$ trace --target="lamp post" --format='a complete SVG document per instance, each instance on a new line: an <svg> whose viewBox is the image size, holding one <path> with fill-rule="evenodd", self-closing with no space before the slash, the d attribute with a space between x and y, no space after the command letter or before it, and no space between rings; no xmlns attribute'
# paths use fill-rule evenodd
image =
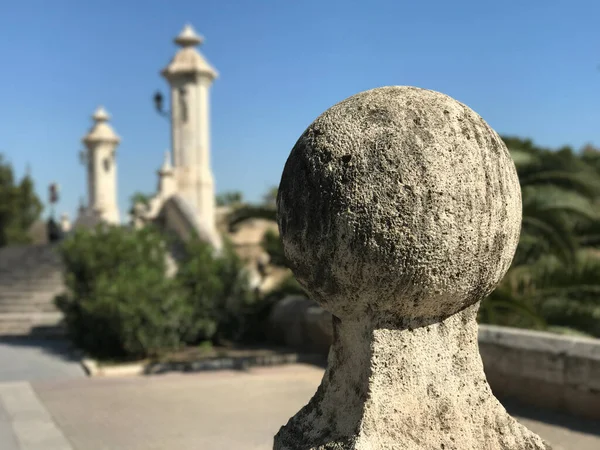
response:
<svg viewBox="0 0 600 450"><path fill-rule="evenodd" d="M156 92L153 97L154 105L156 110L158 114L162 116L168 120L170 120L170 111L168 111L164 110L164 99L163 95L160 91L156 91Z"/></svg>
<svg viewBox="0 0 600 450"><path fill-rule="evenodd" d="M184 87L178 87L178 96L180 105L181 115L181 119L183 122L187 121L187 116L188 100L187 96L188 90ZM160 91L156 91L153 97L154 105L157 112L162 116L170 120L171 116L171 112L164 109L164 96Z"/></svg>
<svg viewBox="0 0 600 450"><path fill-rule="evenodd" d="M49 202L51 206L51 217L54 218L54 205L58 202L59 198L59 185L54 182L49 185Z"/></svg>
<svg viewBox="0 0 600 450"><path fill-rule="evenodd" d="M48 222L48 230L47 228L49 242L57 242L60 238L60 231L58 226L54 218L55 213L54 209L54 205L58 202L59 198L59 185L54 182L49 185L49 202L51 206L51 216Z"/></svg>

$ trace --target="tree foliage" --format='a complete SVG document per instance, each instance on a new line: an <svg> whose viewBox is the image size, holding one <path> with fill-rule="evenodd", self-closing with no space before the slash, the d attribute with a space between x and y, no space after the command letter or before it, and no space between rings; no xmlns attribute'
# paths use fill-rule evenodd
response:
<svg viewBox="0 0 600 450"><path fill-rule="evenodd" d="M600 151L589 145L578 152L567 146L556 150L536 146L532 140L513 137L504 137L516 166L522 190L523 215L520 241L512 265L503 281L482 305L479 319L483 322L511 326L576 332L600 337L600 267ZM275 189L266 195L262 204L244 206L233 210L229 217L230 228L252 218L276 219L276 193ZM272 232L263 237L263 246L275 264L285 265L285 259L279 238Z"/></svg>
<svg viewBox="0 0 600 450"><path fill-rule="evenodd" d="M597 295L600 291L600 171L598 151L588 146L578 153L567 147L555 151L535 146L532 141L515 138L504 138L515 163L522 189L523 217L520 241L511 267L501 284L482 305L479 318L483 322L522 327L564 330L574 329L586 334L600 337L600 303Z"/></svg>
<svg viewBox="0 0 600 450"><path fill-rule="evenodd" d="M43 209L41 201L36 195L33 181L28 173L20 180L16 180L14 174L12 167L0 153L0 247L13 244L28 244L31 240L29 233L30 227L39 219Z"/></svg>
<svg viewBox="0 0 600 450"><path fill-rule="evenodd" d="M232 206L234 207L243 204L243 196L242 192L238 191L228 191L230 192L225 192L217 195L216 202L217 206Z"/></svg>
<svg viewBox="0 0 600 450"><path fill-rule="evenodd" d="M150 201L152 197L151 195L147 194L138 191L130 196L130 202L131 208L130 206L129 212L131 215L135 215L137 208L141 208L147 212L150 207Z"/></svg>
<svg viewBox="0 0 600 450"><path fill-rule="evenodd" d="M276 206L278 191L278 187L276 186L272 186L274 187L269 188L263 197L263 205L266 207L275 208Z"/></svg>
<svg viewBox="0 0 600 450"><path fill-rule="evenodd" d="M262 203L258 204L248 204L240 202L231 204L233 207L227 217L227 224L230 231L234 230L236 226L248 220L255 219L276 220L276 202L278 187L272 187L264 194Z"/></svg>

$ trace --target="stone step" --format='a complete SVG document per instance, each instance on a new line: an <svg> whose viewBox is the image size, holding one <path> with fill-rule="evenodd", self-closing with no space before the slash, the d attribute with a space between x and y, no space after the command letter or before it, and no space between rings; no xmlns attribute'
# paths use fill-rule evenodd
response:
<svg viewBox="0 0 600 450"><path fill-rule="evenodd" d="M33 325L29 324L21 325L17 325L6 327L0 323L0 337L28 337L47 338L62 337L66 336L66 329L62 324L49 326L43 325Z"/></svg>
<svg viewBox="0 0 600 450"><path fill-rule="evenodd" d="M64 279L62 276L32 277L29 277L17 279L13 278L9 279L0 279L0 287L5 286L16 286L34 284L57 284L64 283Z"/></svg>
<svg viewBox="0 0 600 450"><path fill-rule="evenodd" d="M62 268L62 264L56 262L51 260L35 260L31 261L11 261L13 262L3 261L0 267L0 273L21 273L25 272L29 269L36 271L36 272L48 270L59 270Z"/></svg>
<svg viewBox="0 0 600 450"><path fill-rule="evenodd" d="M53 272L48 272L26 271L28 272L20 273L0 274L0 284L9 283L14 283L24 281L29 281L38 279L41 280L63 280L62 272L52 271Z"/></svg>
<svg viewBox="0 0 600 450"><path fill-rule="evenodd" d="M62 266L62 262L58 259L53 257L42 256L37 256L27 257L10 261L3 261L0 265L0 270L10 270L15 267L15 263L19 265L19 267L36 266L44 265L45 266Z"/></svg>
<svg viewBox="0 0 600 450"><path fill-rule="evenodd" d="M25 271L25 269L32 269L37 271L46 270L59 270L64 266L56 261L48 260L37 260L35 261L14 261L10 263L4 264L0 266L0 273L21 273Z"/></svg>
<svg viewBox="0 0 600 450"><path fill-rule="evenodd" d="M39 289L21 289L11 288L7 289L0 286L0 298L31 298L48 296L52 296L56 293L60 293L66 290L63 286L49 286L47 287L43 287Z"/></svg>
<svg viewBox="0 0 600 450"><path fill-rule="evenodd" d="M46 303L53 302L56 294L52 292L44 292L26 296L18 296L0 295L0 305L4 304L15 303L31 304L42 303Z"/></svg>
<svg viewBox="0 0 600 450"><path fill-rule="evenodd" d="M42 307L45 305L53 305L55 300L56 296L52 295L50 296L37 297L29 298L18 298L12 297L4 298L0 298L0 308L5 307L3 306L10 307L13 305L22 305L26 308L33 307L37 306Z"/></svg>
<svg viewBox="0 0 600 450"><path fill-rule="evenodd" d="M24 313L47 312L57 312L58 310L54 303L50 301L44 302L0 302L0 313Z"/></svg>
<svg viewBox="0 0 600 450"><path fill-rule="evenodd" d="M14 261L10 263L3 264L0 268L0 273L21 273L25 271L25 269L32 269L37 271L46 270L59 270L63 267L62 264L56 262L51 260L37 260L35 261Z"/></svg>
<svg viewBox="0 0 600 450"><path fill-rule="evenodd" d="M27 335L44 336L57 336L64 335L65 331L62 321L62 314L59 312L40 312L36 313L0 313L0 336L23 336Z"/></svg>
<svg viewBox="0 0 600 450"><path fill-rule="evenodd" d="M64 278L30 278L32 279L14 280L0 280L0 290L4 289L19 288L27 288L39 286L54 286L64 284Z"/></svg>
<svg viewBox="0 0 600 450"><path fill-rule="evenodd" d="M55 285L59 285L64 284L63 278L50 279L42 278L30 278L32 279L12 280L0 280L0 290L4 289L17 288L22 288L35 287L39 286L44 287Z"/></svg>
<svg viewBox="0 0 600 450"><path fill-rule="evenodd" d="M24 297L36 294L52 293L56 292L60 292L64 290L64 286L61 284L50 284L46 285L45 284L41 285L18 286L0 286L0 297L4 296L6 297L11 296L20 297Z"/></svg>

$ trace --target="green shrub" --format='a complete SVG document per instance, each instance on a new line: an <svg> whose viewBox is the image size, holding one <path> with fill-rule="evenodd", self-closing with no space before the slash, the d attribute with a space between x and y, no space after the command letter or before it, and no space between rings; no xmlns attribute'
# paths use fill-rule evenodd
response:
<svg viewBox="0 0 600 450"><path fill-rule="evenodd" d="M159 234L151 228L136 230L103 226L91 231L78 230L61 245L61 253L65 268L67 293L57 298L56 303L65 316L68 333L76 345L96 356L113 358L154 356L171 349L177 348L181 343L181 337L189 333L192 326L190 305L185 294L174 281L165 277L165 243Z"/></svg>
<svg viewBox="0 0 600 450"><path fill-rule="evenodd" d="M185 345L196 345L207 341L219 343L243 340L256 335L258 299L250 287L246 268L228 241L220 252L215 252L212 247L196 238L184 243L165 239L165 235L149 227L138 230L103 226L91 231L77 231L62 244L61 253L65 268L67 293L56 298L56 304L65 315L68 333L76 345L96 357L113 359L151 357ZM168 244L171 250L178 249L178 270L174 277L169 278L166 273L166 256Z"/></svg>
<svg viewBox="0 0 600 450"><path fill-rule="evenodd" d="M205 340L212 340L218 342L223 340L238 341L244 336L247 325L247 316L251 313L252 305L256 299L250 287L247 274L242 262L229 242L225 242L223 248L219 254L215 253L209 245L196 239L191 239L185 246L184 256L180 261L176 281L187 297L193 311L193 322L196 328L186 338L186 342L195 343Z"/></svg>

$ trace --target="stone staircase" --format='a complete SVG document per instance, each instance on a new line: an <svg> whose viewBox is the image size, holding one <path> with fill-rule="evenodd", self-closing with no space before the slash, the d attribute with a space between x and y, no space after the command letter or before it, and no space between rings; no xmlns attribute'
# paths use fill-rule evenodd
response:
<svg viewBox="0 0 600 450"><path fill-rule="evenodd" d="M63 282L60 258L54 244L49 244L26 246L13 246L0 249L0 336L23 336L27 335L41 337L60 336L64 334L64 328L62 324L62 315L54 305L53 300L55 296L63 291Z"/></svg>

